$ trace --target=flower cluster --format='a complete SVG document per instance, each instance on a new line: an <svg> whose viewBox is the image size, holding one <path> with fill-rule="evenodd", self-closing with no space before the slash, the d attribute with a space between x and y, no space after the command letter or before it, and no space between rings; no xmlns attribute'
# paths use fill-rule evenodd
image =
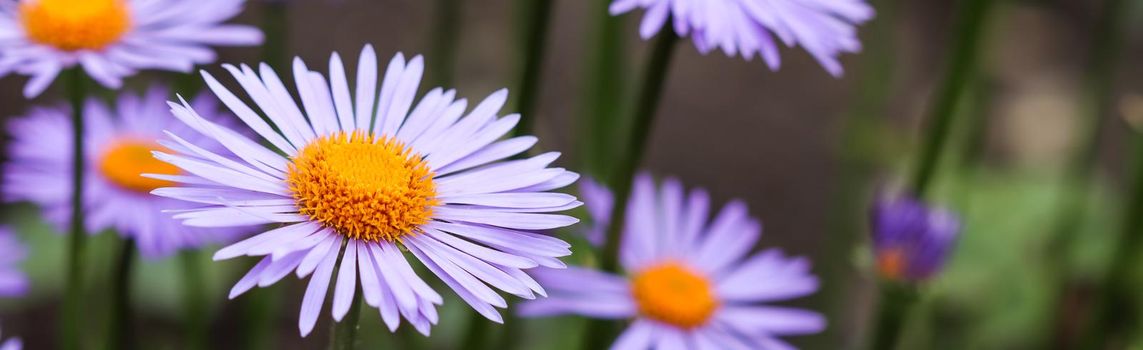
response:
<svg viewBox="0 0 1143 350"><path fill-rule="evenodd" d="M437 307L446 302L445 286L480 317L504 324L510 295L524 299L517 314L532 317L566 314L631 322L612 348L772 349L793 347L783 337L820 333L827 322L818 312L777 304L813 294L820 286L808 260L773 248L755 252L763 227L742 201L732 201L713 214L710 195L703 189L686 190L677 178L657 183L648 175L635 175L635 160L619 178L634 182L632 193L616 192L592 180L580 181L580 198L560 191L578 181L580 175L556 165L560 152L529 152L540 141L527 130L515 130L530 113L527 106L509 107L508 90L498 90L471 104L457 90L422 85L426 59L397 53L384 65L371 45L364 46L350 70L336 51L319 70L296 57L287 67L223 63L224 78L200 70L205 87L185 87L196 75L179 75L179 92L157 82L141 94L127 90L124 80L146 69L188 73L217 59L216 46L259 46L264 32L247 25L226 23L244 11L244 0L17 0L0 3L0 78L12 74L28 76L23 93L28 99L41 95L65 69L73 73L71 102L35 107L8 122L9 144L2 185L5 201L37 204L45 220L61 232L70 228L65 332L76 332L82 299L83 235L113 231L123 239L117 294L129 290L134 248L150 261L219 243L212 259L258 258L228 292L232 300L256 287L270 287L290 275L306 281L296 325L303 338L314 332L329 297L332 322L355 331L358 306L369 305L392 333L404 322L426 337L442 319ZM860 51L856 27L874 17L872 8L862 0L614 0L611 15L646 9L639 33L646 39L665 29L690 38L703 54L716 49L751 60L757 54L775 71L780 66L779 43L803 48L834 77L843 74L838 55ZM954 220L909 201L879 205L875 217L880 272L891 279L931 277L957 229ZM604 255L616 243L619 272L565 264L573 248L558 232L580 222L569 213L584 204L591 223L578 230ZM12 232L0 228L0 296L17 296L28 291L29 281L15 266L26 254ZM87 77L113 91L82 96ZM20 339L0 343L0 350L20 349ZM84 338L65 333L65 347ZM203 281L188 272L187 289ZM282 10L293 2L274 2L271 9ZM501 112L517 108L525 115ZM193 253L184 262L194 268Z"/></svg>

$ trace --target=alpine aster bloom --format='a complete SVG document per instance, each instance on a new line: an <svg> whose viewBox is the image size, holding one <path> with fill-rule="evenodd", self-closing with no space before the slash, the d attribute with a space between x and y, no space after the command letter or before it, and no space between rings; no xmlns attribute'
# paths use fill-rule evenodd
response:
<svg viewBox="0 0 1143 350"><path fill-rule="evenodd" d="M614 0L610 7L611 15L618 15L640 8L646 9L640 28L640 34L645 39L655 36L670 19L673 30L680 36L690 35L697 49L705 54L718 47L729 56L740 55L749 61L756 53L763 58L772 70L778 70L781 61L775 36L788 46L798 45L805 49L832 75L840 76L844 70L836 57L842 53L857 53L861 48L856 27L874 17L874 10L863 0Z"/></svg>
<svg viewBox="0 0 1143 350"><path fill-rule="evenodd" d="M873 248L878 272L883 277L891 280L920 281L930 278L942 268L960 230L960 222L953 213L943 209L932 208L914 198L903 196L884 196L876 202L871 214Z"/></svg>
<svg viewBox="0 0 1143 350"><path fill-rule="evenodd" d="M571 253L566 242L534 232L575 224L576 218L552 213L581 205L572 195L547 192L573 183L579 175L550 165L559 155L551 152L523 160L503 160L531 148L538 140L530 135L501 140L518 122L519 115L496 117L507 98L506 90L496 91L465 115L467 103L452 90L433 89L415 103L425 63L419 55L409 60L399 53L391 60L378 90L377 58L371 46L366 46L359 58L354 93L350 91L342 61L336 53L331 56L328 84L324 75L309 70L299 58L293 61L293 74L301 104L296 103L286 86L271 67L225 66L271 123L204 71L203 75L210 89L273 148L266 147L200 117L190 105L171 103L173 114L198 131L221 142L240 162L195 146L176 133L171 137L183 147L177 152L157 152L155 156L190 173L177 181L188 187L161 189L154 193L208 205L176 216L190 226L217 227L252 224L278 224L282 226L224 248L214 255L216 261L246 255L264 258L230 290L232 298L256 286L269 286L293 271L300 279L312 274L300 308L299 329L303 337L312 331L321 310L334 270L338 271L331 316L339 322L350 310L358 285L367 304L377 308L389 329L396 330L402 316L424 335L439 318L435 307L443 298L416 274L406 259L406 251L423 264L480 314L494 321L503 322L495 307L506 307L506 301L492 287L527 299L546 292L522 270L538 266L565 267L557 258Z"/></svg>
<svg viewBox="0 0 1143 350"><path fill-rule="evenodd" d="M141 96L129 93L122 94L113 110L95 98L86 100L84 110L85 129L84 210L87 215L85 231L94 234L106 229L115 229L124 237L134 238L141 254L149 259L166 256L181 248L192 248L231 237L235 232L222 232L185 227L162 210L195 207L180 201L156 197L149 194L152 190L173 185L173 181L184 176L178 168L153 158L150 152L179 146L156 142L166 131L179 132L189 128L170 116L165 102L169 92L166 88L156 87ZM10 200L33 202L41 207L47 220L63 231L70 221L73 159L70 109L65 105L32 109L26 118L16 118L10 121L9 130L14 140L10 145L4 188ZM198 111L217 120L234 117L219 113L216 99L204 95L194 100ZM220 145L201 135L192 139L204 148L221 149ZM144 173L160 174L150 178L142 177Z"/></svg>
<svg viewBox="0 0 1143 350"><path fill-rule="evenodd" d="M18 264L22 262L26 257L26 249L17 239L14 233L9 229L5 227L0 227L0 297L5 297L22 296L27 292L29 285L26 275L19 269ZM6 349L1 344L0 350Z"/></svg>
<svg viewBox="0 0 1143 350"><path fill-rule="evenodd" d="M563 270L542 269L533 276L549 289L550 297L521 304L520 313L526 316L573 314L606 319L634 319L630 326L617 340L612 349L692 348L697 349L751 349L790 348L778 336L816 333L824 329L825 321L818 313L793 308L760 305L760 303L791 299L814 293L818 287L817 278L809 273L810 264L805 258L788 258L774 248L751 256L750 251L761 234L761 223L749 216L745 204L735 201L725 206L713 221L708 222L709 197L704 190L693 190L687 196L680 182L668 178L659 190L648 175L640 175L635 182L621 241L619 261L628 275L620 276L574 266Z"/></svg>
<svg viewBox="0 0 1143 350"><path fill-rule="evenodd" d="M120 88L123 79L139 70L150 69L190 72L194 65L215 61L215 53L207 45L230 46L249 46L261 44L262 32L250 26L220 24L241 12L244 2L240 0L17 0L0 3L0 78L12 72L31 77L24 90L25 96L30 98L39 95L63 69L81 65L88 75L108 88Z"/></svg>

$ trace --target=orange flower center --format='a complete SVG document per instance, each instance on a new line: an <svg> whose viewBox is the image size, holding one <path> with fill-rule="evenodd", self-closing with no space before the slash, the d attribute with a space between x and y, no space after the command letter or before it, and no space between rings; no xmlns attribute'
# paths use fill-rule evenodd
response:
<svg viewBox="0 0 1143 350"><path fill-rule="evenodd" d="M348 238L371 241L399 241L403 236L417 233L419 226L428 222L432 216L432 208L438 204L432 173L424 160L403 144L392 139L356 132L349 134L341 132L334 135L319 138L302 149L288 169L287 182L301 213L334 229Z"/></svg>
<svg viewBox="0 0 1143 350"><path fill-rule="evenodd" d="M713 314L719 305L711 284L706 278L683 265L673 262L669 262L646 268L633 276L631 291L641 314L646 317L682 328L693 328L705 324Z"/></svg>
<svg viewBox="0 0 1143 350"><path fill-rule="evenodd" d="M879 253L877 257L877 265L878 271L885 279L896 280L902 278L904 274L906 266L905 250L898 248L889 248L884 251Z"/></svg>
<svg viewBox="0 0 1143 350"><path fill-rule="evenodd" d="M154 142L135 139L119 140L103 154L98 165L100 171L104 177L114 184L122 188L143 193L147 193L158 188L174 186L174 182L143 177L142 174L152 174L175 175L180 173L179 168L171 164L159 160L153 157L152 151L170 152L170 150Z"/></svg>
<svg viewBox="0 0 1143 350"><path fill-rule="evenodd" d="M122 0L26 0L20 4L21 19L25 32L32 41L51 46L64 51L93 50L100 50L119 40L132 24L127 4Z"/></svg>

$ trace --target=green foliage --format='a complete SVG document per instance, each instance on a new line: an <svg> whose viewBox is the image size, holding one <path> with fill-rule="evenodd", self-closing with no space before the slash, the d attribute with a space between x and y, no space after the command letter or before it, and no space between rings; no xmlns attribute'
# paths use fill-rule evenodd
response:
<svg viewBox="0 0 1143 350"><path fill-rule="evenodd" d="M1115 236L1118 198L1101 183L1095 184L1093 194L1087 196L1088 216L1084 219L1070 246L1064 248L1064 256L1048 256L1048 244L1058 220L1059 200L1076 188L1063 188L1061 180L1042 171L1010 171L984 169L949 175L949 180L943 184L941 193L964 217L964 231L945 272L927 286L924 299L914 316L904 348L959 349L1014 349L1037 348L1043 336L1051 330L1060 278L1077 279L1095 279L1103 270ZM1063 259L1061 266L1071 273L1058 277L1050 262L1054 259Z"/></svg>

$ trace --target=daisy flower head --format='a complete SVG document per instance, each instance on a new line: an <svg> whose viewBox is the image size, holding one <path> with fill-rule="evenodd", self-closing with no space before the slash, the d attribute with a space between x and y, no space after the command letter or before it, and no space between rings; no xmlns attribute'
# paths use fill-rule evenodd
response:
<svg viewBox="0 0 1143 350"><path fill-rule="evenodd" d="M127 93L121 95L113 107L93 98L86 100L84 110L85 131L84 208L87 217L85 229L92 235L106 229L114 229L121 235L135 240L141 254L148 258L164 257L182 248L195 248L207 243L226 240L238 232L209 230L185 227L162 209L186 209L194 206L181 201L155 197L149 194L152 190L173 185L174 181L185 176L179 168L152 158L151 151L177 149L182 146L172 142L156 142L164 135L164 131L179 132L189 128L176 119L169 116L167 103L168 90L162 87L154 87L142 95ZM27 201L40 205L47 220L63 231L70 221L73 156L70 109L65 105L32 109L27 117L11 119L9 128L13 141L10 145L4 188L11 201ZM193 101L201 113L221 122L234 117L219 112L216 99L204 94ZM201 136L188 135L202 148L220 149L221 145Z"/></svg>
<svg viewBox="0 0 1143 350"><path fill-rule="evenodd" d="M679 181L668 178L659 189L649 175L636 177L620 242L620 263L627 275L621 276L584 268L570 267L562 270L542 269L533 275L548 290L551 296L521 304L520 313L526 317L572 314L605 319L634 319L613 345L611 349L641 349L664 348L695 349L790 349L778 336L809 334L821 331L825 325L824 317L814 312L793 308L764 305L760 303L792 299L814 293L818 287L818 279L809 272L810 264L805 258L790 258L774 248L754 255L750 251L761 234L762 224L750 216L743 202L734 201L724 207L714 219L708 222L709 195L701 189L691 190L688 195Z"/></svg>
<svg viewBox="0 0 1143 350"><path fill-rule="evenodd" d="M9 297L22 296L27 292L29 285L28 278L18 266L27 256L26 248L23 244L19 242L14 232L6 227L0 227L0 297ZM1 345L0 350L5 349Z"/></svg>
<svg viewBox="0 0 1143 350"><path fill-rule="evenodd" d="M144 69L190 72L195 64L214 62L216 54L209 46L252 46L262 43L262 33L252 26L221 24L240 13L244 5L244 0L17 0L0 3L0 78L12 72L31 77L24 90L25 97L35 97L45 90L62 70L78 65L95 80L108 88L119 88L124 78Z"/></svg>
<svg viewBox="0 0 1143 350"><path fill-rule="evenodd" d="M187 187L163 189L156 194L208 205L176 216L189 226L214 227L253 224L275 224L279 227L224 248L213 255L216 260L255 255L263 259L231 289L232 298L256 286L269 286L293 271L299 278L310 277L299 315L299 329L303 337L313 330L335 270L337 274L332 303L332 317L339 322L349 311L358 286L367 305L377 308L388 329L396 330L402 317L424 335L439 320L435 306L443 303L440 295L416 274L407 260L411 256L438 277L476 311L495 322L503 321L494 307L506 307L506 301L491 287L526 299L545 294L544 289L522 270L540 266L559 268L565 266L556 258L570 254L568 243L536 232L575 224L576 218L555 213L581 205L574 196L548 192L572 184L579 175L550 165L559 155L551 152L525 159L505 160L532 147L538 140L530 135L500 140L518 123L519 115L497 116L508 96L505 90L496 91L467 112L467 102L451 90L433 89L418 100L416 96L424 68L423 57L394 56L381 80L373 47L366 46L358 59L355 88L351 90L339 54L331 55L328 79L295 58L292 73L300 105L274 70L264 64L258 67L224 65L261 112L255 111L208 73L202 73L210 89L271 147L266 147L200 117L191 105L171 103L173 113L198 131L221 142L238 161L186 144L182 152L158 152L155 156L191 174L179 180Z"/></svg>
<svg viewBox="0 0 1143 350"><path fill-rule="evenodd" d="M812 56L832 75L840 76L844 71L837 57L843 53L857 53L861 48L856 27L874 17L874 9L863 0L614 0L610 7L611 15L618 15L640 8L647 10L640 25L640 35L645 39L655 36L665 26L682 36L690 36L698 50L705 54L717 48L730 56L740 55L750 61L757 53L774 71L780 67L779 41L789 47L800 46Z"/></svg>
<svg viewBox="0 0 1143 350"><path fill-rule="evenodd" d="M928 279L942 269L960 231L960 222L954 213L940 208L933 208L910 196L897 196L885 195L875 203L871 213L872 237L874 254L878 273L886 279L915 282Z"/></svg>

